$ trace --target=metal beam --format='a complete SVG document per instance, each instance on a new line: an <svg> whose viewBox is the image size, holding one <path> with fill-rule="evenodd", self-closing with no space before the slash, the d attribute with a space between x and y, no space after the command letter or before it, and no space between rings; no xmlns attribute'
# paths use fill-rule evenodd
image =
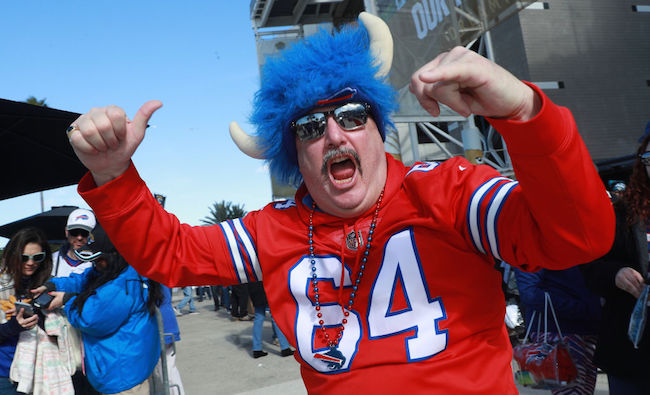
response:
<svg viewBox="0 0 650 395"><path fill-rule="evenodd" d="M255 28L263 27L267 24L269 16L275 0L259 0L255 2L255 3L253 8L251 12L252 13L251 17L256 24ZM261 14L258 19L255 17L260 9L261 7Z"/></svg>
<svg viewBox="0 0 650 395"><path fill-rule="evenodd" d="M298 1L293 9L292 13L293 17L293 21L292 23L293 25L297 25L301 19L306 8L309 5L310 1L308 0L298 0Z"/></svg>

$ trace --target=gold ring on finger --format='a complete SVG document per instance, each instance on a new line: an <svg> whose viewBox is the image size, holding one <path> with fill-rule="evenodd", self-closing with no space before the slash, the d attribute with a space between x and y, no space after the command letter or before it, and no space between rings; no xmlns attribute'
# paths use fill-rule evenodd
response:
<svg viewBox="0 0 650 395"><path fill-rule="evenodd" d="M77 124L71 124L66 130L66 134L68 138L69 140L71 135L73 132L80 130Z"/></svg>

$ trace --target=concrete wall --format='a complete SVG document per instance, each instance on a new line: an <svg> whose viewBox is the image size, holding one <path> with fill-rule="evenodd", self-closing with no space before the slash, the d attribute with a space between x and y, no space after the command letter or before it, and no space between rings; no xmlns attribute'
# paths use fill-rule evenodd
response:
<svg viewBox="0 0 650 395"><path fill-rule="evenodd" d="M634 12L632 6L638 4L650 5L650 1L602 0L549 0L544 2L548 9L525 9L516 18L521 28L520 37L524 44L525 53L522 57L513 18L494 32L496 60L509 58L507 44L511 45L512 59L502 61L515 68L514 73L526 73L517 60L526 60L530 80L534 82L547 81L562 81L564 88L544 90L553 100L572 109L580 131L593 158L597 160L625 155L635 151L638 137L643 133L646 124L650 119L650 12Z"/></svg>

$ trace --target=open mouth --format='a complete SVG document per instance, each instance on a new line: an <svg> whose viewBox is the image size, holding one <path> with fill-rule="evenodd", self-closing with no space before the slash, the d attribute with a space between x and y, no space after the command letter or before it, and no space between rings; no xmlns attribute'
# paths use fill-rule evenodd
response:
<svg viewBox="0 0 650 395"><path fill-rule="evenodd" d="M354 162L350 159L346 158L340 158L342 160L332 161L330 165L330 173L334 182L338 184L342 184L351 181L356 169Z"/></svg>
<svg viewBox="0 0 650 395"><path fill-rule="evenodd" d="M334 184L343 185L352 182L357 170L361 173L360 161L358 155L352 149L346 149L342 150L336 150L330 151L325 155L324 160L323 173L329 173L330 178Z"/></svg>

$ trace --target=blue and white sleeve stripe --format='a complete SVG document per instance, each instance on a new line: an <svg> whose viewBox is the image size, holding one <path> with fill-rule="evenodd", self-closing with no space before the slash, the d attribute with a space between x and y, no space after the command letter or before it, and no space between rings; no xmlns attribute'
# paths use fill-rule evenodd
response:
<svg viewBox="0 0 650 395"><path fill-rule="evenodd" d="M509 179L502 177L497 177L487 181L474 191L470 200L467 216L468 226L471 238L475 247L482 253L486 252L483 246L482 238L480 206L486 195L494 185L500 181Z"/></svg>
<svg viewBox="0 0 650 395"><path fill-rule="evenodd" d="M262 281L262 274L258 259L257 254L251 239L250 235L244 226L240 218L233 220L235 228L246 251L250 261L251 271L254 275L256 281Z"/></svg>
<svg viewBox="0 0 650 395"><path fill-rule="evenodd" d="M512 190L519 183L504 177L495 177L485 182L475 190L470 199L467 214L468 227L471 239L476 249L482 253L486 253L485 241L490 253L495 257L500 259L498 243L497 225L500 212L508 196ZM483 208L483 202L488 196L492 196L487 205Z"/></svg>
<svg viewBox="0 0 650 395"><path fill-rule="evenodd" d="M234 269L240 283L246 283L252 281L246 268L246 261L244 254L249 257L250 263L252 267L251 273L255 278L252 280L261 280L262 278L258 257L249 234L245 229L240 219L223 221L219 224L225 237L231 257Z"/></svg>
<svg viewBox="0 0 650 395"><path fill-rule="evenodd" d="M500 255L497 230L497 221L502 208L508 196L514 187L518 185L518 182L509 182L499 186L497 191L491 200L488 206L485 221L486 225L487 237L492 256L500 260L502 259Z"/></svg>

